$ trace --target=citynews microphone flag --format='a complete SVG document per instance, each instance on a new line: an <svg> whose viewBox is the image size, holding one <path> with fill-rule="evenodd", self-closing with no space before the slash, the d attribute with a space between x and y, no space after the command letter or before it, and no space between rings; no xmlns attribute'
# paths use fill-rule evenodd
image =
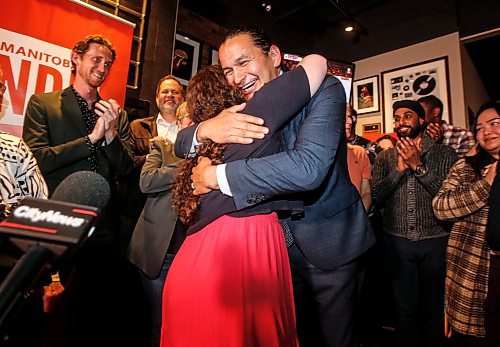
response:
<svg viewBox="0 0 500 347"><path fill-rule="evenodd" d="M81 243L92 234L95 222L100 212L99 208L83 205L53 200L49 200L30 198L25 198L18 207L16 207L10 216L0 223L0 232L15 238L26 239L45 243L58 244L62 246L75 246Z"/></svg>

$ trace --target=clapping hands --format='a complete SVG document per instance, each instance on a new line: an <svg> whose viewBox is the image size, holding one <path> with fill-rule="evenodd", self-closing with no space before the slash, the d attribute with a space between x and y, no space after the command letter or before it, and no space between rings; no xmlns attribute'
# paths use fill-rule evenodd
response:
<svg viewBox="0 0 500 347"><path fill-rule="evenodd" d="M421 153L419 148L415 142L411 139L407 137L402 138L397 142L396 147L398 153L398 157L397 170L400 172L404 172L409 168L415 170L417 166L422 164L420 156Z"/></svg>

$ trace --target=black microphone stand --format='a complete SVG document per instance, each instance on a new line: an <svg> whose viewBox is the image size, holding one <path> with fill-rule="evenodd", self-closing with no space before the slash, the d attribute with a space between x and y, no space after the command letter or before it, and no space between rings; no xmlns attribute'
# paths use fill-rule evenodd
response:
<svg viewBox="0 0 500 347"><path fill-rule="evenodd" d="M54 255L52 251L45 247L40 246L36 246L31 248L22 256L8 275L0 285L0 338L4 338L3 334L6 326L17 305L24 299L31 289L33 289L41 274L48 268L49 262L53 259Z"/></svg>

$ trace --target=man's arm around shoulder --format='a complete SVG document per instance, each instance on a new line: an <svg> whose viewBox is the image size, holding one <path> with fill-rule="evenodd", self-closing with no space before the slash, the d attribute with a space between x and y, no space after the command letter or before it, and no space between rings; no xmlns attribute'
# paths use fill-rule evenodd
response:
<svg viewBox="0 0 500 347"><path fill-rule="evenodd" d="M279 195L316 189L323 181L336 157L341 139L345 137L345 92L340 82L336 78L326 77L318 91L310 102L292 122L303 121L298 128L294 144L286 151L262 158L254 158L227 163L226 172L227 178L237 209L245 208L259 201L247 197L252 196L261 196L261 201Z"/></svg>

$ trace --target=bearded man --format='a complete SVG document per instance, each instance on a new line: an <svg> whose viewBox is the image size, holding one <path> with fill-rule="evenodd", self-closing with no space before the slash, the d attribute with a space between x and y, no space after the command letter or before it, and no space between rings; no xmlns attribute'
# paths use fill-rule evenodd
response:
<svg viewBox="0 0 500 347"><path fill-rule="evenodd" d="M57 333L46 333L52 340L47 345L88 346L98 344L105 346L114 344L118 331L122 328L119 324L118 285L120 281L118 250L119 230L115 211L118 206L113 206L116 177L128 174L132 168L132 159L129 148L129 126L127 115L114 99L104 100L99 93L99 89L109 74L116 57L115 49L111 42L101 35L89 35L76 43L71 53L73 84L65 89L48 93L35 94L29 99L24 120L23 137L36 158L51 195L59 183L72 173L80 171L93 171L103 176L110 184L112 192L111 201L103 210L94 232L87 242L80 248L69 269L61 272L61 279L67 289L58 306L66 308L50 315L58 322L46 325L58 327Z"/></svg>
<svg viewBox="0 0 500 347"><path fill-rule="evenodd" d="M403 100L393 104L393 113L396 132L399 138L396 147L380 153L374 165L372 187L372 196L375 201L384 204L383 229L383 241L390 272L396 307L397 318L396 335L397 346L443 346L443 315L445 268L445 252L450 228L437 220L432 209L432 200L439 190L451 167L458 158L452 147L434 143L424 131L425 111L417 101Z"/></svg>

